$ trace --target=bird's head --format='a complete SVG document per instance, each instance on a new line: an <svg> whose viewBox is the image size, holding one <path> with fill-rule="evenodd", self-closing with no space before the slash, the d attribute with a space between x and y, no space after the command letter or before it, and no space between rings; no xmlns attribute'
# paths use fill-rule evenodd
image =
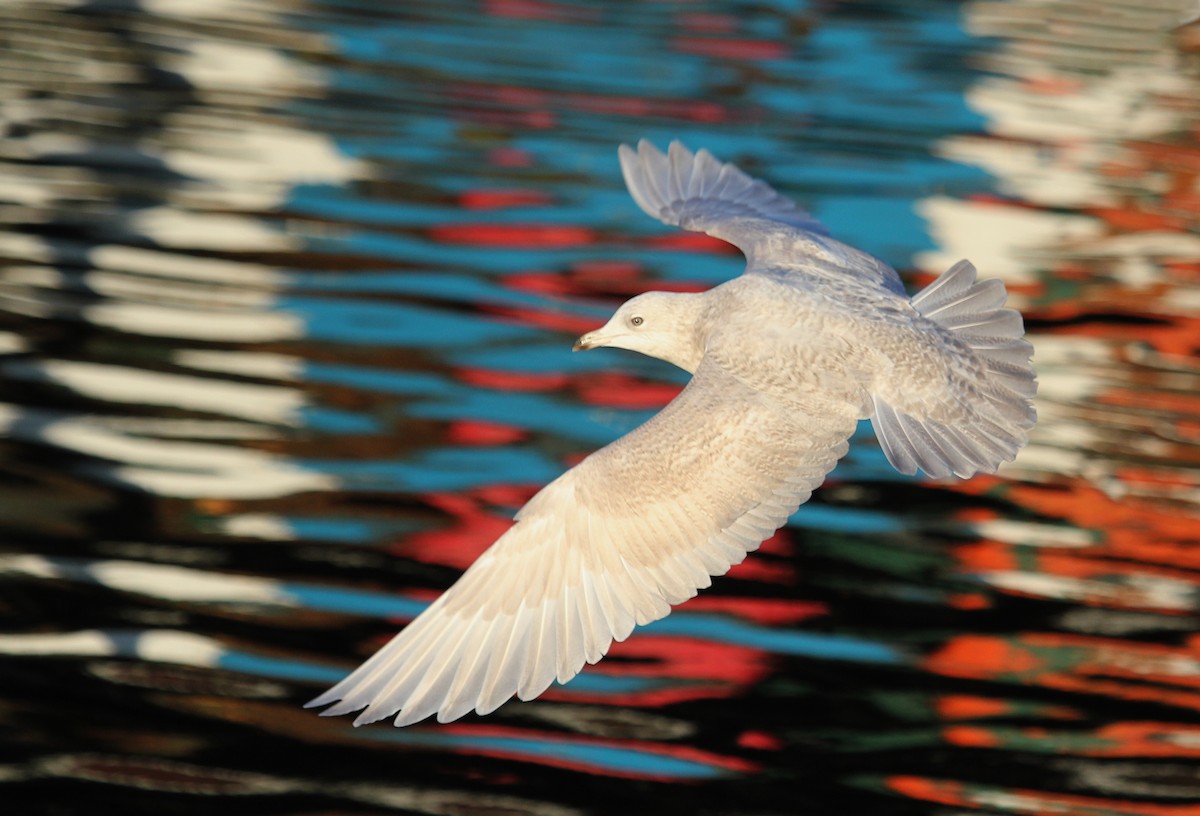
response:
<svg viewBox="0 0 1200 816"><path fill-rule="evenodd" d="M703 343L697 327L702 313L702 295L696 294L649 292L633 298L622 305L604 326L580 337L574 344L575 351L604 347L624 348L666 361L693 373L703 353Z"/></svg>

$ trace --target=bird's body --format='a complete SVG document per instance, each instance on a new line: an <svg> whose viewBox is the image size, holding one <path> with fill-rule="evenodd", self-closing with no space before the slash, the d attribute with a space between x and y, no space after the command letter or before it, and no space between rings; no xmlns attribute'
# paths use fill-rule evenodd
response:
<svg viewBox="0 0 1200 816"><path fill-rule="evenodd" d="M781 526L843 456L859 419L871 418L888 459L903 472L966 477L1012 459L1032 428L1035 381L1019 314L1003 307L1005 291L998 281L975 282L974 267L961 261L910 301L891 266L831 238L796 205L704 151L693 154L675 142L666 156L643 141L636 152L622 145L622 165L631 194L644 210L666 222L707 232L737 245L747 256L746 274L702 293L651 293L631 299L600 329L582 337L576 347L616 346L662 358L694 374L680 395L646 423L590 456L541 490L516 514L516 522L441 598L355 672L309 705L336 703L322 714L343 714L366 707L356 724L394 715L399 726L436 714L445 722L472 710L487 714L514 694L530 700L556 679L564 683L639 625L659 618L741 560Z"/></svg>

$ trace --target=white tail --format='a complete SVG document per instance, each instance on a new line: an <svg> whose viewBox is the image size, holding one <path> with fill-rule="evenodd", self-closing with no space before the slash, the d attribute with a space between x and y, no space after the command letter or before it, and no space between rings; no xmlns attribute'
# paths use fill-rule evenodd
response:
<svg viewBox="0 0 1200 816"><path fill-rule="evenodd" d="M873 425L888 460L901 472L914 475L918 467L936 479L954 475L964 479L978 472L993 472L1003 462L1012 460L1028 438L1028 433L1037 420L1033 402L1037 387L1036 376L1031 362L1033 347L1025 338L1021 314L1004 306L1007 294L1003 283L995 278L977 283L975 267L966 260L958 262L912 299L912 305L923 316L954 333L982 362L986 376L969 384L981 397L967 422L952 425L908 416L875 395Z"/></svg>

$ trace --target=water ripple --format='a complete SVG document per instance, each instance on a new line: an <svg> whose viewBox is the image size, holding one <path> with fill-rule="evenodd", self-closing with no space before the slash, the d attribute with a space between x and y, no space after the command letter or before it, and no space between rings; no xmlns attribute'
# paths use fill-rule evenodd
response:
<svg viewBox="0 0 1200 816"><path fill-rule="evenodd" d="M261 812L582 813L1059 813L1185 816L1198 796L1200 465L1196 103L1196 22L1179 27L1182 1L778 2L587 4L556 0L473 0L384 6L357 0L14 1L0 8L0 318L0 655L7 745L0 781L13 808L120 812L208 812L216 801ZM865 425L826 486L763 549L678 612L614 647L611 657L541 699L448 727L351 729L298 707L415 616L511 522L512 512L558 472L650 416L682 387L679 373L646 358L570 354L570 343L624 298L647 289L698 290L738 273L738 255L708 236L672 234L641 216L624 192L613 147L641 136L700 144L766 178L815 212L837 236L885 258L918 286L963 256L1007 283L1035 341L1041 421L1027 450L999 475L951 485L910 480L891 471Z"/></svg>

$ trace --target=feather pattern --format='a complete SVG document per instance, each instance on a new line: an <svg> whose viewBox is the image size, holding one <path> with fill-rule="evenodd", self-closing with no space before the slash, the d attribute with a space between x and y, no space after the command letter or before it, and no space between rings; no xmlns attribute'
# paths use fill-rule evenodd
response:
<svg viewBox="0 0 1200 816"><path fill-rule="evenodd" d="M392 717L403 726L435 714L444 723L473 710L486 715L512 697L531 700L555 681L565 683L640 626L664 616L756 549L807 499L843 455L859 420L871 417L887 459L901 472L967 476L1011 459L1029 435L1036 383L1019 313L1004 307L1006 292L998 281L977 282L974 266L958 263L910 301L891 267L829 237L807 213L766 185L703 150L694 153L674 142L665 154L643 140L636 150L622 144L619 157L629 191L641 209L669 224L709 233L737 245L747 256L746 274L703 293L646 293L625 303L605 326L580 338L579 349L605 345L635 350L673 363L694 374L684 391L648 422L582 461L540 491L516 515L514 524L440 598L348 677L309 703L329 715L359 712L355 725Z"/></svg>
<svg viewBox="0 0 1200 816"><path fill-rule="evenodd" d="M473 710L488 712L513 695L533 699L555 680L564 683L631 633L633 621L644 624L668 614L670 606L687 600L776 530L836 462L838 449L855 428L854 410L847 410L842 422L815 435L714 363L703 367L676 400L649 423L594 454L545 488L522 511L514 526L435 604L358 670L311 703L315 706L342 700L323 714L340 714L366 707L356 720L357 725L396 715L399 726L437 713L443 722ZM731 474L720 453L684 464L670 461L673 447L710 447L718 442L759 461L758 471ZM661 491L660 483L674 481L695 486L682 497ZM788 483L787 477L806 465L820 476ZM715 416L707 406L714 392L722 393L724 408ZM732 476L747 486L732 493L723 487ZM703 403L709 420L697 424L696 410ZM709 512L683 513L681 506L710 507Z"/></svg>

